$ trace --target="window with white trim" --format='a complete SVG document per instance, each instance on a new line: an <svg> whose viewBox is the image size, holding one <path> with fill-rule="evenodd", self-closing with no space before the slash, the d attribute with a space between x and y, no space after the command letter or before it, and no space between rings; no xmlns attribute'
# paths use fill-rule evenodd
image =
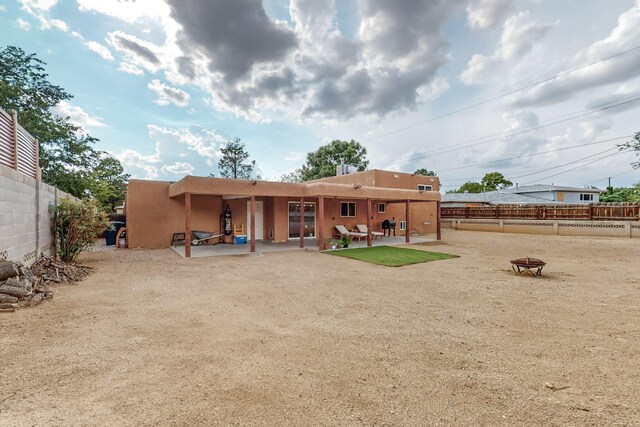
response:
<svg viewBox="0 0 640 427"><path fill-rule="evenodd" d="M340 202L341 217L355 217L356 215L356 203L354 202Z"/></svg>
<svg viewBox="0 0 640 427"><path fill-rule="evenodd" d="M433 186L431 185L422 184L418 184L417 187L418 191L433 191Z"/></svg>
<svg viewBox="0 0 640 427"><path fill-rule="evenodd" d="M378 213L386 213L386 207L385 203L379 203L378 206Z"/></svg>
<svg viewBox="0 0 640 427"><path fill-rule="evenodd" d="M406 230L406 221L400 221L399 226L401 231L404 230Z"/></svg>
<svg viewBox="0 0 640 427"><path fill-rule="evenodd" d="M593 193L581 193L580 196L580 200L583 201L593 201Z"/></svg>

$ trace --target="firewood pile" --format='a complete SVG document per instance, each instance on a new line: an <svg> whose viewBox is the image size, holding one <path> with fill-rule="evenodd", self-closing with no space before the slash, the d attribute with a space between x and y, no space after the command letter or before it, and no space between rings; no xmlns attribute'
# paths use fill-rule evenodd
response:
<svg viewBox="0 0 640 427"><path fill-rule="evenodd" d="M49 257L43 257L29 268L17 262L5 261L0 261L0 312L13 311L19 308L28 306L33 307L45 300L53 298L52 285L82 280L89 272L89 268L57 261Z"/></svg>

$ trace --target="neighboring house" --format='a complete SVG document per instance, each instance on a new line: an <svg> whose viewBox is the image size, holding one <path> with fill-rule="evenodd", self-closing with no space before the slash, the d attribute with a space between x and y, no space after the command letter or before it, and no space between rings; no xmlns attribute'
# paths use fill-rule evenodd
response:
<svg viewBox="0 0 640 427"><path fill-rule="evenodd" d="M509 188L501 191L504 193L519 194L555 202L567 204L586 204L599 202L600 193L604 192L605 190L586 188L572 187L549 185L529 185Z"/></svg>
<svg viewBox="0 0 640 427"><path fill-rule="evenodd" d="M600 193L605 190L547 185L531 185L481 193L448 193L442 196L442 207L467 207L487 205L517 205L532 204L536 205L555 204L585 204L598 202Z"/></svg>
<svg viewBox="0 0 640 427"><path fill-rule="evenodd" d="M357 224L371 224L370 231L379 231L384 220L396 219L398 235L406 235L406 231L417 234L434 233L438 231L439 178L379 170L370 170L301 183L290 183L187 176L177 182L130 180L126 197L126 215L128 246L134 248L161 248L170 246L173 233L195 230L208 231L222 231L221 218L227 204L231 210L233 226L242 225L250 241L263 240L282 242L294 240L316 239L321 249L332 236L335 224L353 228ZM251 218L252 211L255 225L252 236ZM300 224L302 218L302 236Z"/></svg>

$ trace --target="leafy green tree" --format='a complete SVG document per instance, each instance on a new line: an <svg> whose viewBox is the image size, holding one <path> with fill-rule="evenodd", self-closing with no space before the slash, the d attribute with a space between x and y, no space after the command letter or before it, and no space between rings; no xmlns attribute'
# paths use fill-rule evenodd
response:
<svg viewBox="0 0 640 427"><path fill-rule="evenodd" d="M607 192L600 194L600 202L640 202L640 183L638 183L633 187L628 188L624 187L607 187Z"/></svg>
<svg viewBox="0 0 640 427"><path fill-rule="evenodd" d="M342 163L355 166L358 171L364 171L370 162L366 159L367 151L361 144L353 140L349 141L333 140L331 143L321 146L318 150L308 153L306 162L302 167L302 179L306 181L328 177L335 176L336 167Z"/></svg>
<svg viewBox="0 0 640 427"><path fill-rule="evenodd" d="M505 178L502 173L496 172L492 172L485 174L481 181L481 185L484 187L484 191L493 191L510 187L514 184Z"/></svg>
<svg viewBox="0 0 640 427"><path fill-rule="evenodd" d="M460 188L452 192L457 193L466 193L464 192L473 193L481 193L483 190L483 185L477 182L469 181L465 183L460 187Z"/></svg>
<svg viewBox="0 0 640 427"><path fill-rule="evenodd" d="M414 173L414 175L429 176L436 176L437 174L437 173L431 170L429 170L425 168L418 168Z"/></svg>
<svg viewBox="0 0 640 427"><path fill-rule="evenodd" d="M124 173L123 167L118 160L110 156L103 156L98 162L91 172L89 192L96 201L99 207L108 212L115 212L115 207L124 201L127 185L130 175Z"/></svg>
<svg viewBox="0 0 640 427"><path fill-rule="evenodd" d="M249 158L249 153L245 151L245 145L241 142L240 138L234 138L221 148L222 156L218 163L218 169L222 178L243 179L251 179L256 166L255 160L248 163L244 163Z"/></svg>
<svg viewBox="0 0 640 427"><path fill-rule="evenodd" d="M636 155L640 157L640 132L637 132L631 141L629 141L626 143L619 145L620 149L623 150L630 149L636 151ZM633 168L640 168L640 160L636 161L631 163Z"/></svg>
<svg viewBox="0 0 640 427"><path fill-rule="evenodd" d="M73 96L62 88L49 82L44 67L46 63L37 58L35 54L26 54L20 47L8 46L0 51L0 108L8 111L17 111L20 125L38 140L43 181L77 197L90 197L93 189L103 184L109 186L109 181L101 184L93 181L101 179L101 172L94 172L94 168L99 167L101 163L102 153L94 149L94 145L98 140L83 132L81 128L72 124L68 117L64 118L54 114L51 109L63 101L70 100ZM128 175L123 174L120 166L121 175L116 181L128 180ZM114 158L112 163L118 162ZM119 190L109 189L115 192Z"/></svg>
<svg viewBox="0 0 640 427"><path fill-rule="evenodd" d="M299 168L292 171L290 172L282 175L279 180L280 182L299 183L303 182L302 174L302 170L303 169Z"/></svg>

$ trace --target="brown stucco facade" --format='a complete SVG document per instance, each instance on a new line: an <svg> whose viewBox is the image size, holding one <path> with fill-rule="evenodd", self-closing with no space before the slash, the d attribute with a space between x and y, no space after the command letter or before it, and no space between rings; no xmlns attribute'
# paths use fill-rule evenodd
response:
<svg viewBox="0 0 640 427"><path fill-rule="evenodd" d="M262 220L262 227L254 232L257 239L285 242L289 240L289 203L299 204L301 200L315 204L315 230L310 233L321 244L332 237L335 225L340 224L352 229L357 224L371 224L371 231L380 231L382 221L394 218L397 223L397 235L404 235L405 231L400 230L400 221L407 221L407 201L409 205L409 232L413 234L435 233L438 229L437 220L438 205L440 199L438 178L378 170L372 170L363 172L302 183L290 183L212 178L188 176L177 182L131 180L128 186L126 206L128 245L132 248L164 248L170 246L173 233L189 230L221 231L220 217L227 203L232 210L234 225L243 225L246 234L251 235L248 226L252 199L261 211L256 213ZM341 202L355 203L355 216L341 217ZM367 207L371 204L371 216L367 216ZM324 209L320 212L319 207L322 202Z"/></svg>

